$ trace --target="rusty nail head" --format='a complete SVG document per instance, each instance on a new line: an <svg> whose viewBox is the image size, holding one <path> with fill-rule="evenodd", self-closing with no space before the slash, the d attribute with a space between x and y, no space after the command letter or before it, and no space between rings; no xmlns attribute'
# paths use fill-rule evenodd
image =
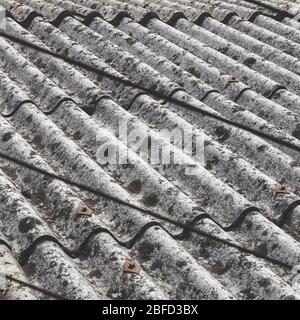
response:
<svg viewBox="0 0 300 320"><path fill-rule="evenodd" d="M237 76L232 75L230 76L229 77L228 81L231 82L237 82L238 81L236 77Z"/></svg>
<svg viewBox="0 0 300 320"><path fill-rule="evenodd" d="M277 185L276 185L275 189L275 193L290 193L291 191L291 189L287 186L279 184Z"/></svg>
<svg viewBox="0 0 300 320"><path fill-rule="evenodd" d="M131 261L126 260L123 265L123 272L128 273L132 273L139 274L141 269L140 265L138 263Z"/></svg>
<svg viewBox="0 0 300 320"><path fill-rule="evenodd" d="M83 205L81 205L76 209L76 213L77 215L86 216L91 216L92 214L92 210L88 207L87 206L82 204Z"/></svg>

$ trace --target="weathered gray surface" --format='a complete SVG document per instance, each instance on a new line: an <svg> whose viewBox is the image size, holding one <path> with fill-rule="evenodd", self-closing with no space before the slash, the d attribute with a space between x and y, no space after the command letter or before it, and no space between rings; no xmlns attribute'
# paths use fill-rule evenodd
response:
<svg viewBox="0 0 300 320"><path fill-rule="evenodd" d="M80 69L0 38L0 150L33 164L134 203L147 206L160 213L194 225L200 229L254 249L293 265L300 265L300 209L299 202L300 162L298 154L245 132L229 127L173 104L158 101L142 92ZM112 1L75 0L71 1L53 0L0 0L0 4L10 12L6 32L143 85L289 141L300 145L300 49L298 22L288 18L282 23L264 15L268 11L251 5L239 6L236 0L219 1L165 0L146 1L142 0ZM8 264L4 271L74 299L299 299L299 293L292 285L293 273L197 235L186 235L180 229L101 198L71 188L64 183L45 178L7 162L0 160L0 270ZM161 141L195 170L194 176L187 176L183 167L159 166L150 164L136 154L133 146L125 146L118 138L118 122L121 118L129 120L129 128L149 132L153 141ZM202 166L187 154L170 144L159 130L164 128L192 130L204 137L206 166ZM96 137L119 147L121 156L127 154L134 164L100 166L96 160ZM0 292L0 298L15 299L45 298L24 288L10 284L5 292ZM138 261L142 268L139 274L123 273L123 262ZM287 184L292 192L275 195L276 184ZM77 214L84 205L92 210L92 217ZM297 6L286 9L297 13Z"/></svg>

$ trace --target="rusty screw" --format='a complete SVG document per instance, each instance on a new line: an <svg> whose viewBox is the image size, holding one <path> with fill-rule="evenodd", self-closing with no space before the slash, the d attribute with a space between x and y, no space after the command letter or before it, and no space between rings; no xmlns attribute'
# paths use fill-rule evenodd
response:
<svg viewBox="0 0 300 320"><path fill-rule="evenodd" d="M91 216L92 214L92 210L88 207L87 206L82 204L82 205L79 206L76 210L76 214L80 216Z"/></svg>
<svg viewBox="0 0 300 320"><path fill-rule="evenodd" d="M280 184L276 185L275 189L275 193L290 193L291 191L291 190L288 186L284 185L278 185Z"/></svg>
<svg viewBox="0 0 300 320"><path fill-rule="evenodd" d="M126 260L123 265L123 272L126 273L132 273L139 274L141 269L140 265L138 263L131 261Z"/></svg>
<svg viewBox="0 0 300 320"><path fill-rule="evenodd" d="M236 82L237 80L236 76L232 75L230 76L229 77L228 81L231 82Z"/></svg>

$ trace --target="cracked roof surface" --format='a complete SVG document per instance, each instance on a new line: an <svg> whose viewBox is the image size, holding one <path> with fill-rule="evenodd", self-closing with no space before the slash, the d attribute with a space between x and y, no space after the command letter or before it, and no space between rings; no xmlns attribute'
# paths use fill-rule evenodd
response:
<svg viewBox="0 0 300 320"><path fill-rule="evenodd" d="M152 209L205 231L295 266L300 265L300 161L297 153L245 132L144 93L4 39L0 39L0 151L115 196ZM142 0L46 0L0 0L0 4L7 12L5 32L111 73L164 93L300 146L300 4L281 1L267 2L274 7L283 10L285 14L244 1ZM139 212L71 187L62 182L47 178L8 162L0 160L0 270L73 299L300 299L299 284L293 272L198 235L190 234ZM161 128L192 130L205 138L205 167L176 147L171 150L193 168L195 175L186 175L182 167L166 166L162 167L147 162L134 152L134 146L126 146L118 137L118 126L121 119L128 120L129 128L149 132L153 141L162 141L171 148ZM119 147L121 155L129 154L130 165L101 165L96 161L97 137ZM29 289L11 283L0 289L0 297L4 299L47 299ZM123 272L125 261L134 262L142 268L138 273ZM284 185L289 192L276 192L276 187Z"/></svg>

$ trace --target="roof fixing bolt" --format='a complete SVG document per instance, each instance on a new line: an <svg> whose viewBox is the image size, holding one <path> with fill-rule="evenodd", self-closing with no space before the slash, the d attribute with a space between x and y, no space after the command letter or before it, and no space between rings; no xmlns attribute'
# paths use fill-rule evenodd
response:
<svg viewBox="0 0 300 320"><path fill-rule="evenodd" d="M238 78L237 80L236 76L232 75L230 77L229 75L228 82L238 82Z"/></svg>
<svg viewBox="0 0 300 320"><path fill-rule="evenodd" d="M91 216L92 214L92 210L88 207L85 205L81 204L76 210L76 214L80 216Z"/></svg>
<svg viewBox="0 0 300 320"><path fill-rule="evenodd" d="M140 265L138 263L131 261L126 260L123 265L123 272L126 273L132 273L139 274L141 269Z"/></svg>
<svg viewBox="0 0 300 320"><path fill-rule="evenodd" d="M288 186L279 184L278 185L277 184L275 188L275 192L276 194L285 193L291 193L291 189Z"/></svg>

